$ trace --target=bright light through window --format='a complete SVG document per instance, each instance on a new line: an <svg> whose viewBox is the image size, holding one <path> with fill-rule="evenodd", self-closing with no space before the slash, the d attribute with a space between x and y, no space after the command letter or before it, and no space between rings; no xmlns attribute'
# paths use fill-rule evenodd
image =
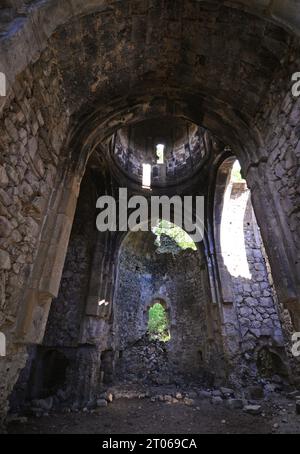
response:
<svg viewBox="0 0 300 454"><path fill-rule="evenodd" d="M164 150L165 146L162 144L158 144L156 147L156 154L158 158L157 163L158 164L164 164Z"/></svg>
<svg viewBox="0 0 300 454"><path fill-rule="evenodd" d="M233 185L245 181L241 179L240 170L240 166L237 160L232 169L230 184L229 182L225 192L220 231L220 238L222 255L224 263L232 277L242 277L246 279L252 279L247 256L246 243L244 231L244 220L248 202L249 200L249 191L243 191L238 195L233 193Z"/></svg>
<svg viewBox="0 0 300 454"><path fill-rule="evenodd" d="M151 186L151 165L149 164L143 164L143 175L142 184L144 188L150 188Z"/></svg>
<svg viewBox="0 0 300 454"><path fill-rule="evenodd" d="M241 173L241 168L240 164L238 160L236 160L233 166L232 171L231 180L234 182L243 182L246 181L242 178Z"/></svg>

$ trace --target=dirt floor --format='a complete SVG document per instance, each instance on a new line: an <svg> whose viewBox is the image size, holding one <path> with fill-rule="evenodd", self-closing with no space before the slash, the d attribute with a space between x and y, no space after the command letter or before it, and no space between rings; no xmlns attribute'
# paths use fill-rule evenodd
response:
<svg viewBox="0 0 300 454"><path fill-rule="evenodd" d="M18 434L163 434L197 434L212 433L229 434L234 433L247 434L292 433L300 433L300 415L295 415L295 405L287 399L276 399L276 403L262 402L263 414L258 416L250 415L241 410L228 409L224 404L214 405L207 400L195 400L192 406L188 406L181 402L171 403L157 401L153 402L148 398L136 399L121 399L115 400L106 407L97 409L92 412L72 412L64 414L53 414L39 418L28 418L27 422L9 424L7 433Z"/></svg>

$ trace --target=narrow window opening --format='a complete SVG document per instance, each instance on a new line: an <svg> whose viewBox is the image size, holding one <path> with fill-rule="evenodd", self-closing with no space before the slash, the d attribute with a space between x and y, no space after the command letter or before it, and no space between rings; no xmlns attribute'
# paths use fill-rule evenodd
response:
<svg viewBox="0 0 300 454"><path fill-rule="evenodd" d="M162 144L157 144L156 149L156 155L158 159L157 160L157 164L164 164L164 152L165 146Z"/></svg>
<svg viewBox="0 0 300 454"><path fill-rule="evenodd" d="M156 339L163 342L168 342L170 339L169 323L166 308L159 302L157 302L151 306L149 310L148 317L148 332L150 339L154 340Z"/></svg>
<svg viewBox="0 0 300 454"><path fill-rule="evenodd" d="M143 164L143 175L142 184L143 188L145 188L150 189L151 185L151 165L149 164Z"/></svg>

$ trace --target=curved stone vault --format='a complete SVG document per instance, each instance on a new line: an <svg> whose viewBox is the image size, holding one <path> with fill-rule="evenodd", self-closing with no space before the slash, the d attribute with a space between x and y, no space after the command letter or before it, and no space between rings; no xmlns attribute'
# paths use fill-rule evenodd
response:
<svg viewBox="0 0 300 454"><path fill-rule="evenodd" d="M7 96L0 98L0 329L7 339L7 355L0 358L0 418L4 420L10 401L12 409L45 391L45 382L34 375L38 365L57 358L61 365L65 357L67 389L83 391L77 398L84 403L97 394L105 379L113 379L120 353L115 323L131 308L130 281L143 286L145 294L165 299L184 317L198 317L203 330L198 349L199 371L211 380L237 380L249 365L251 382L259 373L257 359L266 344L280 358L291 381L297 382L297 365L287 360L291 331L300 329L300 246L299 213L300 99L292 95L292 74L300 71L300 2L296 0L219 1L97 0L39 1L5 0L0 9L0 71L7 76ZM96 229L96 201L100 194L117 195L119 186L127 187L130 195L148 194L141 186L142 163L156 164L155 147L160 141L166 145L166 170L153 176L153 195L204 195L206 202L205 237L194 257L191 252L169 253L167 258L159 256L149 238L136 236L136 255L131 255L131 265L126 268L126 240L122 232L100 234ZM235 212L243 206L245 217L239 224L244 233L251 277L231 276L224 260L220 240L223 208L229 199ZM248 187L230 182L233 161L237 156ZM172 300L172 278L178 273L186 277L173 288L182 298ZM195 291L189 307L185 300L185 279ZM173 320L179 337L186 328L174 311ZM117 299L120 286L125 288L122 298ZM157 278L159 265L167 271ZM243 372L235 370L238 363L243 365ZM283 323L288 313L289 324Z"/></svg>

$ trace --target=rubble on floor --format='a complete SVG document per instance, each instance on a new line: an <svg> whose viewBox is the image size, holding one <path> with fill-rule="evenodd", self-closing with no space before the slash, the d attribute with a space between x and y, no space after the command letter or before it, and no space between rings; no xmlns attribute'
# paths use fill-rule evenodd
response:
<svg viewBox="0 0 300 454"><path fill-rule="evenodd" d="M101 413L102 409L111 405L118 400L140 400L147 399L151 402L161 402L167 405L183 405L192 407L196 410L200 410L201 402L205 401L214 406L220 405L233 411L243 411L254 416L260 415L264 417L279 416L284 424L286 412L292 412L296 415L300 415L300 390L294 390L287 392L264 392L264 387L247 387L241 391L227 387L213 388L203 388L190 385L180 387L172 385L150 386L124 383L120 383L106 389L95 398L80 405L70 399L65 391L59 390L56 395L41 399L35 399L27 403L22 414L10 415L8 421L17 421L26 423L26 417L39 417L62 413ZM278 404L279 401L284 403L282 405ZM267 389L270 384L266 383Z"/></svg>

